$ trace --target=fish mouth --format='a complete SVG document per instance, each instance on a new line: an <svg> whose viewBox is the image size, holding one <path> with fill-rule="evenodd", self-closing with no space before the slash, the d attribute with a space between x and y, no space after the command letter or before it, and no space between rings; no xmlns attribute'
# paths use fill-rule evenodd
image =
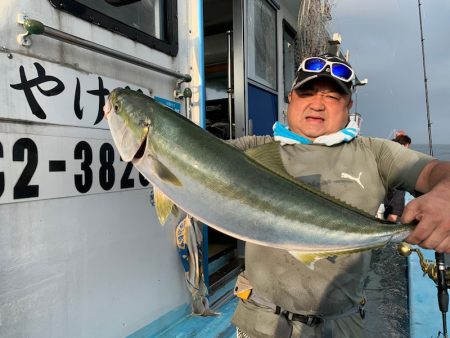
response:
<svg viewBox="0 0 450 338"><path fill-rule="evenodd" d="M132 162L138 161L139 160L144 156L146 148L147 148L147 139L149 132L147 131L140 146L132 159Z"/></svg>

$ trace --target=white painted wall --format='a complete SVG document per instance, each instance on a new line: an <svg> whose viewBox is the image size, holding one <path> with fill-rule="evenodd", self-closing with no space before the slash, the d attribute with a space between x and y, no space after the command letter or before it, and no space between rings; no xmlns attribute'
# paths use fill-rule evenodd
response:
<svg viewBox="0 0 450 338"><path fill-rule="evenodd" d="M126 167L114 149L114 184L106 189L100 184L102 147L113 143L105 121L94 125L98 112L98 98L85 92L98 88L99 76L107 89L128 84L133 88L142 88L146 93L172 100L176 79L147 70L42 36L33 36L31 48L18 45L15 38L25 30L16 21L17 14L22 13L51 27L184 73L192 74L193 118L199 120L198 39L195 35L197 6L194 2L178 1L179 55L171 57L57 10L46 1L24 0L0 1L0 34L2 38L0 54L0 181L3 173L4 189L0 193L0 337L122 337L134 332L168 311L190 301L175 245L173 226L159 226L149 199L150 190L142 186L134 169L130 174L135 187L122 189L120 182ZM56 96L43 96L35 86L31 91L47 115L45 121L33 115L22 91L10 87L20 82L19 70L22 66L29 80L37 76L36 61L44 68L47 75L55 76L65 84L65 90ZM92 151L92 186L84 194L76 189L75 176L84 174L81 164L86 158L76 158L75 149L80 142L85 142ZM32 170L29 185L38 186L38 197L15 198L14 189L27 164L34 161L37 167ZM82 120L76 117L73 108L77 77L81 88L80 104L84 108ZM65 172L49 172L50 161L64 161ZM23 138L36 147L37 160L30 159L31 150L21 142ZM41 86L44 91L50 89L56 84L50 82Z"/></svg>

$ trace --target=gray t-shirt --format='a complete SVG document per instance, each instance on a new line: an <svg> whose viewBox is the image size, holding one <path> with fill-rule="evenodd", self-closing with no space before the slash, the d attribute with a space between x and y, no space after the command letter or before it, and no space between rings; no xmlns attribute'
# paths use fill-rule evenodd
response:
<svg viewBox="0 0 450 338"><path fill-rule="evenodd" d="M286 170L292 176L369 213L375 215L389 187L397 187L414 193L416 181L422 169L432 158L424 154L407 149L397 143L386 140L374 138L359 137L350 142L329 147L321 145L309 144L285 145L280 147L280 154ZM312 269L297 260L287 252L283 250L246 243L246 251L245 255L246 267L245 275L253 287L254 293L290 312L304 314L318 314L327 316L338 315L357 305L363 296L363 284L369 268L371 252L367 252L328 258L317 261ZM233 320L235 324L248 333L254 332L252 328L265 323L256 323L254 314L245 315L251 309L240 304ZM245 150L274 140L269 137L260 137L252 136L232 141L231 144Z"/></svg>

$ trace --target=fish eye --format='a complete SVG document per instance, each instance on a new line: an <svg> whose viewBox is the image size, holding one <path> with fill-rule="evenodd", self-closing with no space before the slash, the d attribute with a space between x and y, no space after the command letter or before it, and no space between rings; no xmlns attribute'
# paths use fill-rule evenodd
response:
<svg viewBox="0 0 450 338"><path fill-rule="evenodd" d="M117 104L115 105L114 106L114 110L117 115L119 108L119 106Z"/></svg>

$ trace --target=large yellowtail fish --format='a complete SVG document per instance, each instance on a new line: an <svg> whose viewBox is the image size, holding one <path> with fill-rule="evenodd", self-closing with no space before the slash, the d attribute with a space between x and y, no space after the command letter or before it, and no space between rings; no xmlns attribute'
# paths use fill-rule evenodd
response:
<svg viewBox="0 0 450 338"><path fill-rule="evenodd" d="M408 235L412 226L387 224L318 190L291 177L283 169L279 153L279 145L275 142L243 152L218 139L179 114L139 92L118 88L111 92L104 109L115 144L123 160L131 162L153 184L155 191L155 205L160 222L164 222L170 213L174 204L202 222L224 233L242 240L287 250L300 260L308 264L319 258L362 251L384 246L388 241L400 241Z"/></svg>

